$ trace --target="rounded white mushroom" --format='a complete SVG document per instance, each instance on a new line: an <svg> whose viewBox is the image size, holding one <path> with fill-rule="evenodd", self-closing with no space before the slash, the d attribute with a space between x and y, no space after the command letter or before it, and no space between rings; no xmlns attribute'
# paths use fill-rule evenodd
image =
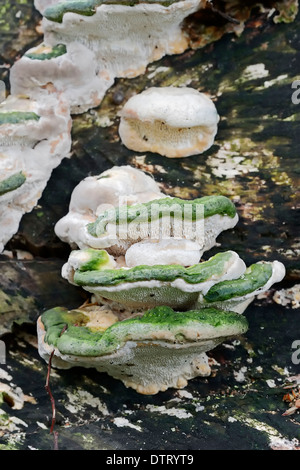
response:
<svg viewBox="0 0 300 470"><path fill-rule="evenodd" d="M180 158L202 153L212 146L217 130L219 116L212 100L206 95L188 87L164 87L160 88L152 87L130 98L122 109L119 130L120 137L124 145L131 150L142 152L149 151L157 153L170 158Z"/></svg>

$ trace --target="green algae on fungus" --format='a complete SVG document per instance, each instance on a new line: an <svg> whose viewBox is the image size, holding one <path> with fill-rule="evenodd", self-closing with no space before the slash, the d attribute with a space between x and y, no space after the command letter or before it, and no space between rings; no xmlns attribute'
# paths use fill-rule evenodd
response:
<svg viewBox="0 0 300 470"><path fill-rule="evenodd" d="M142 204L137 204L133 206L125 206L107 211L100 215L94 223L88 224L87 228L90 235L98 237L106 233L106 228L107 224L112 223L119 225L122 223L131 223L136 221L141 222L152 222L162 218L164 214L169 214L173 219L177 217L183 218L190 218L190 221L194 221L201 216L201 208L203 212L204 219L214 215L225 215L233 219L236 215L236 209L234 204L225 196L206 196L193 200L184 200L176 197L170 198L164 198Z"/></svg>
<svg viewBox="0 0 300 470"><path fill-rule="evenodd" d="M158 307L148 311L144 315L124 320L113 324L103 332L102 330L98 332L88 326L89 316L79 309L70 312L63 308L59 307L46 312L40 317L46 331L45 338L46 343L55 347L63 354L85 356L102 356L113 353L121 348L129 341L152 341L155 337L155 333L159 330L162 340L174 344L182 344L186 342L201 342L207 339L211 339L220 342L222 337L229 337L245 333L248 328L248 322L244 317L232 312L226 312L216 309L207 309L199 311L176 312L168 307ZM164 330L166 332L165 339L163 334Z"/></svg>
<svg viewBox="0 0 300 470"><path fill-rule="evenodd" d="M63 44L59 44L50 49L49 51L49 47L45 46L44 48L45 52L38 52L38 50L42 50L42 46L41 46L34 51L29 52L25 53L25 56L30 59L35 60L51 60L51 59L59 57L65 54L66 54L67 50L65 45Z"/></svg>
<svg viewBox="0 0 300 470"><path fill-rule="evenodd" d="M251 265L239 279L228 281L223 281L211 287L209 291L204 295L204 299L208 302L215 302L224 301L236 297L241 297L253 292L267 284L273 273L272 263L265 262L263 263L258 263Z"/></svg>
<svg viewBox="0 0 300 470"><path fill-rule="evenodd" d="M225 280L238 278L245 272L246 266L242 259L234 251L219 253L208 260L186 268L180 264L140 265L130 268L118 267L117 261L112 269L101 269L97 271L80 271L81 260L86 258L84 249L72 252L67 263L62 267L62 276L72 284L80 286L85 290L92 293L96 302L102 304L108 300L132 309L151 308L158 306L169 306L173 308L188 310L193 307L200 294L206 293L215 283Z"/></svg>
<svg viewBox="0 0 300 470"><path fill-rule="evenodd" d="M13 112L0 112L0 125L11 124L18 124L27 121L39 121L40 117L40 116L33 112L32 112L11 111Z"/></svg>
<svg viewBox="0 0 300 470"><path fill-rule="evenodd" d="M98 213L102 213L104 205L110 204L110 207L119 205L121 201L125 201L129 200L132 204L136 202L142 203L151 200L166 197L160 190L158 185L152 177L133 167L128 165L122 166L114 166L98 175L85 177L73 190L70 200L69 212L56 223L54 230L57 236L63 241L73 247L75 246L82 247L82 231L88 222L95 221Z"/></svg>
<svg viewBox="0 0 300 470"><path fill-rule="evenodd" d="M259 262L248 267L244 273L237 279L230 281L223 281L216 283L204 294L200 294L196 304L196 308L214 307L237 312L241 314L254 299L258 295L267 291L275 284L282 281L286 273L285 266L280 262L276 260L271 262Z"/></svg>
<svg viewBox="0 0 300 470"><path fill-rule="evenodd" d="M175 3L178 3L179 0L149 0L145 1L139 0L71 0L67 1L63 1L49 7L44 11L44 17L53 22L62 23L64 14L68 12L78 14L84 16L92 16L96 13L96 8L102 5L113 5L134 6L140 4L158 4L167 7Z"/></svg>
<svg viewBox="0 0 300 470"><path fill-rule="evenodd" d="M94 294L96 300L102 303L106 299L134 308L141 308L145 306L149 308L161 305L167 305L171 307L187 309L195 307L204 308L212 306L223 309L242 313L255 296L270 289L272 285L282 280L285 275L285 267L280 261L266 262L259 262L247 268L242 259L234 252L230 251L216 254L208 260L189 267L176 264L164 265L140 265L130 268L101 269L89 271L83 267L82 271L79 263L79 256L84 257L84 250L72 253L68 262L63 269L63 276L73 283ZM97 249L94 256L97 257Z"/></svg>
<svg viewBox="0 0 300 470"><path fill-rule="evenodd" d="M69 103L71 114L78 114L99 106L103 99L107 90L112 86L116 78L127 77L132 78L145 72L149 63L156 61L167 54L179 54L188 48L188 39L182 28L183 19L196 11L202 3L198 0L190 0L174 2L148 2L130 6L124 2L107 3L83 1L67 1L53 4L44 10L47 2L36 0L37 7L44 12L43 26L44 43L48 45L66 44L67 53L43 64L30 60L25 56L14 64L10 73L11 91L15 93L36 96L47 84L52 83L54 88L65 95ZM29 54L37 52L30 49ZM171 6L165 8L163 4Z"/></svg>
<svg viewBox="0 0 300 470"><path fill-rule="evenodd" d="M39 355L47 362L51 355L53 367L66 369L76 366L89 368L94 367L100 372L105 372L142 394L154 394L171 388L184 388L189 380L198 376L207 377L211 372L206 353L224 341L247 332L248 322L244 317L233 312L225 312L215 308L200 310L180 311L164 306L148 310L144 314L144 309L137 311L134 317L124 319L116 317L110 307L89 306L70 311L59 307L45 312L37 321ZM99 316L110 318L107 328L99 327Z"/></svg>
<svg viewBox="0 0 300 470"><path fill-rule="evenodd" d="M26 176L24 175L22 171L19 172L14 174L4 180L0 181L0 196L1 196L18 188L24 184L26 180Z"/></svg>
<svg viewBox="0 0 300 470"><path fill-rule="evenodd" d="M205 282L212 279L216 280L225 274L229 265L236 256L232 251L217 254L209 259L209 260L187 268L180 265L157 265L151 266L143 265L130 268L108 269L102 268L101 260L104 254L108 254L103 250L88 250L95 253L94 261L92 261L79 267L74 276L74 281L77 285L84 286L114 286L124 282L134 283L135 282L155 280L166 282L171 282L177 279L181 279L190 284L197 284ZM99 270L89 269L96 266L97 262L97 257L99 257Z"/></svg>
<svg viewBox="0 0 300 470"><path fill-rule="evenodd" d="M18 230L20 220L24 213L30 212L39 200L53 169L58 166L62 159L68 156L70 151L71 141L70 129L71 119L68 106L65 97L61 94L54 93L44 90L40 95L34 99L25 94L11 94L0 104L0 133L2 186L1 192L6 194L0 206L0 253L6 244ZM20 190L13 190L20 187ZM24 180L26 175L26 184Z"/></svg>

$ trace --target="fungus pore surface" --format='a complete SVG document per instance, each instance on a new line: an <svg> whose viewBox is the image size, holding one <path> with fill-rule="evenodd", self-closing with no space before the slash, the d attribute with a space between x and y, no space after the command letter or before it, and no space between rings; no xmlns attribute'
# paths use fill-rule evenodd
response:
<svg viewBox="0 0 300 470"><path fill-rule="evenodd" d="M140 152L150 151L172 158L186 157L202 153L212 146L217 130L219 116L212 100L203 93L191 88L185 87L178 88L174 87L152 87L130 98L123 108L120 114L121 118L119 128L119 134L124 145L130 149Z"/></svg>

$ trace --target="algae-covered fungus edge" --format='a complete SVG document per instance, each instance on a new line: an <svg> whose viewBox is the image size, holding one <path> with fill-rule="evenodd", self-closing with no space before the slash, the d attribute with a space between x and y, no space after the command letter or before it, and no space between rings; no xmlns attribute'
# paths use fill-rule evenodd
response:
<svg viewBox="0 0 300 470"><path fill-rule="evenodd" d="M45 312L38 320L39 353L44 360L48 361L51 355L53 367L66 369L76 366L95 368L100 372L104 372L121 381L127 387L133 388L139 393L151 395L172 388L184 388L190 379L199 376L209 376L211 371L206 353L224 341L245 333L249 327L246 318L233 312L224 312L214 308L197 311L177 312L169 307L162 306L121 321L116 321L106 329L98 329L93 320L92 307L87 310L80 308L73 311L58 307Z"/></svg>

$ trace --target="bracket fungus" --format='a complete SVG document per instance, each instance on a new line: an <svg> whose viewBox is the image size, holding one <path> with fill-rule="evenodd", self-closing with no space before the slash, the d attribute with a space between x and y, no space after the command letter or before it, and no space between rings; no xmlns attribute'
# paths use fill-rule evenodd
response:
<svg viewBox="0 0 300 470"><path fill-rule="evenodd" d="M224 341L247 332L248 326L246 318L241 314L254 296L269 289L273 283L281 281L285 271L283 265L276 261L272 263L259 263L245 270L244 262L233 252L220 253L208 260L187 268L180 265L142 266L130 269L116 268L116 263L106 251L88 249L73 252L73 265L77 270L69 271L70 281L86 287L86 281L97 289L101 283L100 294L105 292L106 298L95 298L97 305L85 306L72 311L61 308L55 308L44 313L38 320L39 355L47 361L53 353L53 367L68 368L75 366L93 367L122 381L126 387L130 387L143 394L155 394L170 387L181 388L186 386L188 380L198 376L209 376L211 371L206 353ZM107 299L117 300L112 291L101 291L106 285L114 286L121 285L124 289L119 290L119 308ZM184 284L196 287L195 296L191 289L187 291L190 296L189 301L185 303ZM180 280L179 284L174 289L178 289L177 296L172 293L172 283ZM141 302L134 302L135 295ZM148 286L156 282L152 289ZM147 277L151 281L143 281ZM151 296L156 296L156 302Z"/></svg>
<svg viewBox="0 0 300 470"><path fill-rule="evenodd" d="M155 307L164 305L185 309L190 308L195 304L200 294L206 294L212 286L219 282L238 278L245 271L246 267L244 263L235 252L230 251L217 254L206 261L187 267L178 264L141 265L132 268L118 267L117 262L104 250L87 249L72 252L67 263L63 266L62 275L72 283L81 287L94 294L95 301L102 302L108 299L130 308ZM160 263L164 263L163 252Z"/></svg>
<svg viewBox="0 0 300 470"><path fill-rule="evenodd" d="M32 101L43 102L48 101L50 93L59 106L65 99L66 120L72 121L70 115L84 112L99 105L116 78L126 77L131 78L144 73L149 63L156 61L166 55L179 54L190 48L199 48L219 38L226 32L241 33L253 7L252 1L246 8L243 2L229 1L224 4L224 10L215 8L210 0L34 0L35 6L43 16L42 24L43 42L27 51L10 69L10 87L12 96L25 95ZM210 124L201 128L201 146L196 145L194 136L190 142L185 141L187 150L173 150L171 156L182 156L201 152L212 144L216 126ZM31 210L36 203L36 195L24 210L13 207L11 216L0 216L5 218L4 226L11 225L6 235L0 238L0 252L3 248L3 244L17 231L19 214ZM49 138L54 143L60 141L61 151L58 157L59 161L68 156L69 149L61 143L70 140L71 125L68 130L69 134L62 138L61 127L57 124L58 134ZM298 9L294 4L287 9L284 1L276 5L280 13L278 21L292 21ZM40 178L44 183L49 177L50 167L58 166L52 157L50 161L42 163L47 171L47 175ZM6 150L9 159L15 160L24 158L15 148ZM272 11L273 2L264 2L256 6ZM45 184L37 184L40 196ZM220 15L226 23L220 28L219 22ZM22 191L31 179L26 176L26 181L22 186ZM14 146L17 138L17 134L13 136ZM213 20L211 25L211 13L213 13Z"/></svg>
<svg viewBox="0 0 300 470"><path fill-rule="evenodd" d="M234 251L220 252L203 262L202 255L216 244L216 239L221 232L232 228L238 223L238 214L232 202L222 195L207 196L191 201L165 196L152 178L130 167L115 167L100 175L87 178L76 187L71 198L69 213L55 225L55 233L74 249L63 267L62 276L71 283L90 292L96 302L71 311L58 307L43 313L37 321L40 356L47 360L53 355L53 366L64 368L81 365L104 371L141 393L153 394L171 387L183 388L192 377L210 375L207 352L223 341L246 332L249 325L242 313L256 295L267 290L284 277L285 269L278 261L258 263L247 268L243 260ZM61 0L34 0L42 15L43 43L31 49L12 67L10 77L12 96L0 106L1 179L0 184L0 250L16 231L22 214L32 209L44 188L53 168L69 154L71 142L71 114L81 113L100 104L106 92L118 77L134 77L144 73L148 64L168 54L182 54L192 43L184 20L212 3L205 0ZM161 89L151 88L129 99L122 111L119 132L122 142L131 150L156 152L170 158L179 158L204 152L214 143L219 119L214 103L205 95L190 88L165 87Z"/></svg>
<svg viewBox="0 0 300 470"><path fill-rule="evenodd" d="M71 197L68 213L56 223L55 230L56 235L63 241L69 243L72 248L93 248L106 249L113 254L132 257L138 250L155 252L161 257L167 246L165 239L163 251L161 247L162 238L170 238L168 251L171 256L171 239L177 239L173 247L178 246L177 254L181 257L182 250L186 248L188 242L190 248L193 252L192 256L198 258L196 262L200 260L203 252L208 250L215 245L217 236L223 231L232 228L237 224L238 216L235 206L229 199L223 196L206 196L192 201L166 196L160 189L154 179L140 170L127 166L116 166L98 175L87 177L76 186ZM148 240L152 245L142 245ZM160 242L154 245L153 241Z"/></svg>
<svg viewBox="0 0 300 470"><path fill-rule="evenodd" d="M54 96L45 90L42 100L36 100L23 96L16 96L10 95L5 101L0 104L0 171L1 175L0 186L0 253L9 239L17 232L20 220L23 214L32 210L40 197L42 192L45 187L53 169L58 166L62 159L70 154L71 142L70 132L71 122L68 105L63 96Z"/></svg>
<svg viewBox="0 0 300 470"><path fill-rule="evenodd" d="M152 87L130 98L124 106L120 114L119 134L124 145L132 150L140 152L150 151L171 158L185 157L202 153L212 146L217 130L219 116L212 100L203 93L188 87Z"/></svg>
<svg viewBox="0 0 300 470"><path fill-rule="evenodd" d="M230 200L223 196L208 196L190 201L169 197L162 197L154 180L140 171L126 167L115 167L99 176L87 178L75 188L70 205L70 211L58 224L57 233L64 234L69 244L81 248L72 251L62 270L62 278L92 294L92 303L71 311L58 307L43 313L38 320L39 354L46 360L52 357L54 367L67 368L75 366L92 367L105 372L142 394L155 394L170 387L183 388L192 377L211 375L207 352L223 341L246 332L248 327L247 320L242 314L255 296L269 289L273 284L281 281L285 274L285 267L278 261L257 263L248 267L235 251L220 252L203 261L202 254L216 244L216 238L221 231L234 227L238 220L236 208ZM176 232L176 222L183 222L187 232ZM167 214L166 225L172 230L168 237L162 227ZM168 209L167 213L160 210L153 212L153 206L161 210L164 203ZM174 202L181 210L179 215L174 209ZM104 205L110 203L112 208L104 211ZM85 220L75 228L81 215ZM186 212L182 211L184 204L190 209ZM67 224L76 235L70 235ZM130 228L136 218L138 224ZM129 204L123 204L128 196Z"/></svg>
<svg viewBox="0 0 300 470"><path fill-rule="evenodd" d="M200 294L197 302L197 306L202 308L209 307L221 308L223 310L227 310L234 311L238 313L243 313L248 305L253 301L256 296L267 291L275 284L283 280L285 273L285 266L280 262L276 260L272 262L262 261L249 266L241 276L237 279L229 281L225 280L215 284L204 294Z"/></svg>
<svg viewBox="0 0 300 470"><path fill-rule="evenodd" d="M99 215L96 221L85 226L82 236L86 246L101 249L106 249L114 255L125 255L127 250L134 244L145 240L158 241L171 238L195 241L200 244L199 257L206 251L213 247L219 234L223 231L234 227L239 219L234 204L227 198L223 196L208 196L192 200L185 200L174 197L166 197L142 204L124 205L106 211Z"/></svg>
<svg viewBox="0 0 300 470"><path fill-rule="evenodd" d="M180 54L189 47L189 39L182 26L183 20L206 5L206 0L131 1L125 0L114 1L108 0L81 0L49 1L37 0L36 5L43 14L42 26L44 34L44 43L30 51L17 62L12 69L11 82L13 93L39 93L39 88L51 81L57 90L64 93L68 98L72 114L84 112L100 104L106 92L112 85L116 77L126 77L131 78L144 73L148 64L159 59L167 54ZM53 51L58 50L59 44L66 48L60 55L54 55Z"/></svg>
<svg viewBox="0 0 300 470"><path fill-rule="evenodd" d="M75 41L67 47L63 44L47 45L44 43L27 51L13 66L10 73L11 89L12 94L23 94L25 93L31 97L35 98L43 94L43 88L48 82L52 83L56 92L63 93L70 107L71 114L76 114L84 112L99 105L107 90L112 86L114 81L112 77L104 76L99 76L95 71L95 66L93 53L83 45Z"/></svg>
<svg viewBox="0 0 300 470"><path fill-rule="evenodd" d="M53 350L52 363L54 367L67 368L74 366L93 367L101 372L105 372L142 394L155 394L170 387L181 388L186 386L188 380L197 376L210 376L210 369L206 352L214 348L223 341L246 332L248 328L247 319L233 312L225 312L215 309L210 309L182 312L176 312L172 308L163 306L148 310L144 313L122 321L115 321L110 311L104 311L96 307L84 308L71 311L61 308L53 309L44 313L38 320L39 354L47 361ZM102 322L95 322L95 316L102 319L107 315L112 323L108 328L103 329Z"/></svg>

